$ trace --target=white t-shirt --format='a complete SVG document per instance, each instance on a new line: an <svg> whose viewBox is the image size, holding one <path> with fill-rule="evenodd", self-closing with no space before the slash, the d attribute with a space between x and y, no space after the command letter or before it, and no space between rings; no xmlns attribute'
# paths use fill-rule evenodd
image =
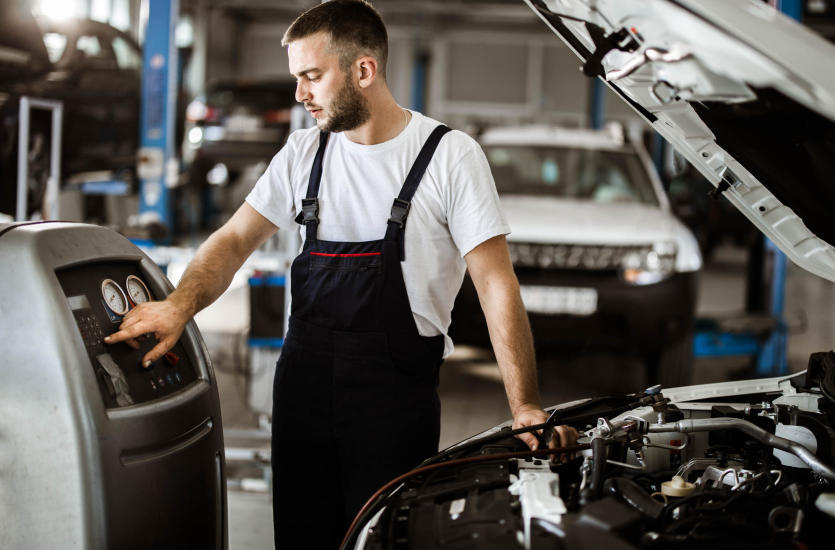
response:
<svg viewBox="0 0 835 550"><path fill-rule="evenodd" d="M476 246L493 237L510 233L509 227L501 211L495 185L485 157L479 145L465 133L453 130L442 138L412 200L405 230L405 261L401 263L406 290L419 332L422 336L446 335L444 357L452 353L452 342L446 334L450 323L451 310L466 269L463 257ZM318 197L320 203L318 237L323 240L348 242L378 240L384 237L391 208L417 155L438 122L413 111L411 121L399 135L383 143L365 146L351 141L341 132L330 135L323 161L323 172ZM319 139L319 130L314 127L292 133L287 143L273 159L246 199L255 210L281 229L296 228L304 241L305 230L293 221L301 208Z"/></svg>

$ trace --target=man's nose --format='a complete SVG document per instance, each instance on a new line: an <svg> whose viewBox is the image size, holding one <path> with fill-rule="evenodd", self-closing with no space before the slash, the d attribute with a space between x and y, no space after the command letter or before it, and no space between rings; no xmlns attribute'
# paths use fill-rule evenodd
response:
<svg viewBox="0 0 835 550"><path fill-rule="evenodd" d="M308 86L301 80L297 82L295 94L296 101L303 103L310 98Z"/></svg>

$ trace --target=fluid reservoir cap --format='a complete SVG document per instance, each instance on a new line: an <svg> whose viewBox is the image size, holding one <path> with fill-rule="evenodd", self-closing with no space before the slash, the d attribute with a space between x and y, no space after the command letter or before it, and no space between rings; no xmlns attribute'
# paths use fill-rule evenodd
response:
<svg viewBox="0 0 835 550"><path fill-rule="evenodd" d="M666 481L662 483L661 491L664 495L674 497L683 497L687 496L693 492L695 488L695 484L685 481L681 476L674 476L671 481Z"/></svg>

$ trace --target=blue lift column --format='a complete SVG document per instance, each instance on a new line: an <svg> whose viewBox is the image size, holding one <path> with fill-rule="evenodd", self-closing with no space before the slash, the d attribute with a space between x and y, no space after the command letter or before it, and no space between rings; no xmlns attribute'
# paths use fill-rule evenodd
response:
<svg viewBox="0 0 835 550"><path fill-rule="evenodd" d="M770 290L769 311L775 322L775 327L767 341L761 346L757 358L756 371L758 375L766 376L788 374L787 353L787 327L783 316L787 266L787 257L776 245L767 238L763 236L766 259L765 264L770 271ZM802 20L803 8L803 0L777 0L777 9L786 15L798 21Z"/></svg>
<svg viewBox="0 0 835 550"><path fill-rule="evenodd" d="M603 81L600 77L596 77L591 80L589 115L589 124L592 129L601 129L605 121L605 114L606 110L605 105L605 85Z"/></svg>
<svg viewBox="0 0 835 550"><path fill-rule="evenodd" d="M755 371L758 376L766 377L788 374L787 349L787 339L788 331L784 316L784 303L787 269L787 257L769 238L763 237L762 248L755 254L757 258L749 268L748 282L749 288L748 308L750 313L752 302L755 309L770 316L773 324L767 336L751 333L728 333L717 330L715 326L708 326L706 330L697 330L694 339L694 356L699 357L711 357L735 355L753 355L755 359ZM799 21L802 17L803 5L802 0L772 0L771 4L781 12ZM752 296L750 287L754 278L767 289L767 296L755 296L761 289L757 289Z"/></svg>
<svg viewBox="0 0 835 550"><path fill-rule="evenodd" d="M411 101L411 108L416 111L420 112L424 112L425 106L425 96L426 74L429 58L430 57L421 43L414 55L414 64L412 70Z"/></svg>
<svg viewBox="0 0 835 550"><path fill-rule="evenodd" d="M765 258L765 269L770 271L769 303L768 308L770 314L774 320L774 327L769 337L759 348L756 361L756 374L762 376L783 375L788 373L787 352L787 326L783 316L787 266L787 257L768 237L764 237Z"/></svg>
<svg viewBox="0 0 835 550"><path fill-rule="evenodd" d="M170 232L172 228L172 206L170 202L170 189L175 184L179 169L174 153L177 73L178 65L174 34L175 26L179 11L179 0L148 0L148 20L143 51L144 55L141 103L141 129L138 173L140 180L140 198L139 213L144 217L160 223Z"/></svg>

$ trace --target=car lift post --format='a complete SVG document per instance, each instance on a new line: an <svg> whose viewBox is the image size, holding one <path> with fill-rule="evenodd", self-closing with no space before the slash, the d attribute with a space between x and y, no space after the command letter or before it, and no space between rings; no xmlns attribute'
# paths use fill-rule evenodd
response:
<svg viewBox="0 0 835 550"><path fill-rule="evenodd" d="M766 287L769 292L768 312L774 321L774 326L768 338L759 348L756 361L756 373L761 376L782 375L788 373L787 354L787 327L783 316L787 265L787 258L772 241L763 236L764 241L765 257L757 266L762 274L771 274L766 279Z"/></svg>
<svg viewBox="0 0 835 550"><path fill-rule="evenodd" d="M763 270L771 267L769 311L775 322L774 329L767 340L760 348L757 358L756 373L763 376L788 374L787 351L787 326L783 316L787 267L787 257L772 241L763 236L766 259L763 266ZM786 15L800 22L802 18L804 1L800 0L775 0L776 8ZM771 262L767 260L770 256Z"/></svg>
<svg viewBox="0 0 835 550"><path fill-rule="evenodd" d="M141 126L140 147L137 170L140 181L140 197L139 212L141 217L150 218L170 231L172 227L172 209L169 190L177 183L179 167L174 154L177 72L177 51L174 39L175 26L179 11L179 0L148 0L148 18L143 53L144 57L141 102Z"/></svg>
<svg viewBox="0 0 835 550"><path fill-rule="evenodd" d="M19 113L17 185L16 221L25 221L28 217L27 209L29 166L28 160L31 112L33 108L42 109L51 111L51 127L50 170L44 202L45 206L45 219L58 219L59 213L58 209L59 201L61 166L61 149L63 114L63 102L22 96L20 100Z"/></svg>
<svg viewBox="0 0 835 550"><path fill-rule="evenodd" d="M429 55L424 47L420 45L414 55L412 73L411 98L411 108L418 112L423 112L425 105L425 97L426 73L429 61Z"/></svg>
<svg viewBox="0 0 835 550"><path fill-rule="evenodd" d="M599 76L591 79L590 99L589 110L589 124L592 129L598 130L603 128L606 113L605 96L605 85L603 81Z"/></svg>

